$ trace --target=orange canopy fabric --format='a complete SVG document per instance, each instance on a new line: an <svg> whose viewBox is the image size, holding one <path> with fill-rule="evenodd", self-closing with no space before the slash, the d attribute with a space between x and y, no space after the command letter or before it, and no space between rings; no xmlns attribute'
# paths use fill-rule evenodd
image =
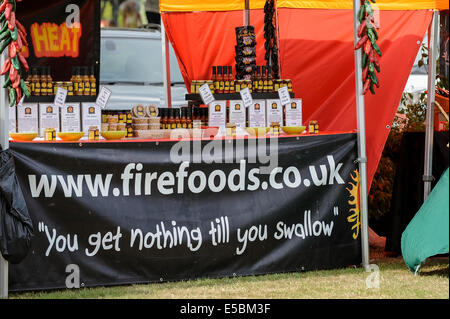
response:
<svg viewBox="0 0 450 319"><path fill-rule="evenodd" d="M303 121L318 120L321 131L349 131L357 129L354 63L353 10L328 10L279 8L278 13L281 68L281 77L292 79L295 96L303 99ZM368 185L370 185L377 168L393 119L400 102L403 91L422 40L431 21L432 12L428 10L419 11L380 11L379 45L383 53L381 60L381 72L378 76L382 87L376 89L376 95L366 94L366 133L368 164ZM214 12L175 12L162 14L166 31L176 53L188 90L192 80L210 79L212 65L235 65L235 27L243 25L243 11ZM257 45L256 52L258 65L265 64L264 37L263 33L264 17L263 10L251 10L251 24L255 26Z"/></svg>
<svg viewBox="0 0 450 319"><path fill-rule="evenodd" d="M245 0L210 0L206 1L198 0L160 0L160 6L161 12L182 12L205 11L224 11L243 10L245 7ZM374 9L385 10L415 10L434 9L443 10L449 8L449 2L442 0L398 0L394 1L386 0L379 0L373 5ZM352 9L353 5L352 0L312 0L308 1L296 0L277 0L277 8L297 8L320 9ZM250 9L260 9L264 8L265 0L249 0Z"/></svg>

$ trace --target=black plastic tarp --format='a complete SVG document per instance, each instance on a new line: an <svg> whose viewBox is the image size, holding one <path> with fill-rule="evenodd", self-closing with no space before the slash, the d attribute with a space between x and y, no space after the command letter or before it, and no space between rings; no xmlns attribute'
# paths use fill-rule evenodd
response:
<svg viewBox="0 0 450 319"><path fill-rule="evenodd" d="M33 226L28 211L25 200L20 187L15 171L14 159L9 150L0 151L0 251L4 259L13 264L20 263L26 256L29 250L31 243L31 239L33 231Z"/></svg>

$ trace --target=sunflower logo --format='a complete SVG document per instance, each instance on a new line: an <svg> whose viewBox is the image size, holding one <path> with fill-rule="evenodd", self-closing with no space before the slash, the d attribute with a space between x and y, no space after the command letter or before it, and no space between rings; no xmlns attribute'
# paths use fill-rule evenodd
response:
<svg viewBox="0 0 450 319"><path fill-rule="evenodd" d="M351 180L349 183L349 187L346 188L350 195L350 199L347 203L352 207L349 211L350 216L347 217L347 221L353 225L351 229L353 230L353 238L356 240L358 237L361 223L360 220L359 194L359 171L354 169L354 175L352 174L350 175L353 182Z"/></svg>

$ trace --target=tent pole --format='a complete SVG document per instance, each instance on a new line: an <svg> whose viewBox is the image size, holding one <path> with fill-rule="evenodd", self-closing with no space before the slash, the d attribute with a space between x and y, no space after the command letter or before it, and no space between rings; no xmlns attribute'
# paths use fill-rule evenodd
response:
<svg viewBox="0 0 450 319"><path fill-rule="evenodd" d="M434 110L436 82L436 68L437 46L439 31L439 13L436 9L433 13L432 21L428 31L429 41L428 66L427 107L425 125L426 123L425 138L425 147L424 170L423 180L424 182L424 202L431 191L431 184L433 180L432 172L433 150L434 128Z"/></svg>
<svg viewBox="0 0 450 319"><path fill-rule="evenodd" d="M356 98L358 137L358 156L360 179L360 200L361 236L362 258L362 265L367 271L369 264L369 259L368 214L367 187L367 167L366 144L365 119L365 104L363 92L362 72L361 59L362 61L361 50L355 50L355 71L356 93ZM357 31L359 26L359 22L357 15L360 9L360 0L353 0L353 11L354 33L354 42L356 46L358 40Z"/></svg>
<svg viewBox="0 0 450 319"><path fill-rule="evenodd" d="M0 89L0 141L1 149L5 150L9 148L9 107L7 101L7 95L5 89ZM8 298L8 262L2 257L0 252L0 299L4 299ZM0 80L0 88L2 88L5 82L5 77L1 75ZM4 65L5 57L4 53L1 57L1 65Z"/></svg>
<svg viewBox="0 0 450 319"><path fill-rule="evenodd" d="M249 4L249 0L245 0L244 23L245 26L249 26L250 24L250 13Z"/></svg>
<svg viewBox="0 0 450 319"><path fill-rule="evenodd" d="M168 108L172 108L171 89L170 66L169 44L161 14L161 31L162 53L163 75L163 85L165 101Z"/></svg>

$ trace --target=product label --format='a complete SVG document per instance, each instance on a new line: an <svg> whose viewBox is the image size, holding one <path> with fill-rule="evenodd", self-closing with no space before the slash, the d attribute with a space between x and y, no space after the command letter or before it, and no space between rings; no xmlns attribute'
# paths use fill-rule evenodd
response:
<svg viewBox="0 0 450 319"><path fill-rule="evenodd" d="M280 100L276 99L277 100L266 100L266 109L267 127L270 127L272 122L278 122L280 126L283 126L283 108Z"/></svg>
<svg viewBox="0 0 450 319"><path fill-rule="evenodd" d="M302 126L302 100L300 99L293 99L290 103L285 106L286 114L286 126Z"/></svg>
<svg viewBox="0 0 450 319"><path fill-rule="evenodd" d="M106 107L108 101L112 93L110 90L105 87L101 87L101 88L96 101L96 104L102 108L102 109Z"/></svg>
<svg viewBox="0 0 450 319"><path fill-rule="evenodd" d="M64 107L68 92L67 91L67 90L61 87L58 87L57 90L55 97L54 102L55 107L60 108Z"/></svg>
<svg viewBox="0 0 450 319"><path fill-rule="evenodd" d="M248 87L242 89L242 85L241 88L240 92L241 98L245 107L248 108L252 106L253 104L253 100L252 96Z"/></svg>
<svg viewBox="0 0 450 319"><path fill-rule="evenodd" d="M249 127L266 127L266 101L264 100L254 100L254 103L250 106L248 110L249 114Z"/></svg>
<svg viewBox="0 0 450 319"><path fill-rule="evenodd" d="M18 132L20 133L31 132L38 133L38 104L25 103L27 104L19 105L17 107L17 114Z"/></svg>
<svg viewBox="0 0 450 319"><path fill-rule="evenodd" d="M216 101L210 104L209 105L209 126L214 127L225 128L226 124L226 101Z"/></svg>
<svg viewBox="0 0 450 319"><path fill-rule="evenodd" d="M215 101L215 99L212 93L208 84L205 84L200 87L199 92L203 101L205 105L209 105L211 103Z"/></svg>
<svg viewBox="0 0 450 319"><path fill-rule="evenodd" d="M54 128L56 132L59 132L60 123L59 116L59 108L57 107L53 104L48 104L40 103L39 106L39 128L40 126L39 134L42 138L44 135L45 129L50 128Z"/></svg>
<svg viewBox="0 0 450 319"><path fill-rule="evenodd" d="M102 123L101 114L101 107L94 103L82 103L82 129L86 136L87 135L91 126L94 126L101 130L101 121Z"/></svg>
<svg viewBox="0 0 450 319"><path fill-rule="evenodd" d="M231 102L230 100L229 117L229 122L235 124L237 128L241 128L245 129L246 125L246 109L244 105L242 100L232 100Z"/></svg>
<svg viewBox="0 0 450 319"><path fill-rule="evenodd" d="M61 131L64 132L79 132L81 131L80 108L80 104L76 103L72 104L68 104L64 105L61 109Z"/></svg>
<svg viewBox="0 0 450 319"><path fill-rule="evenodd" d="M288 104L291 103L291 100L288 88L289 87L285 86L283 87L278 89L278 93L281 103L283 106Z"/></svg>

